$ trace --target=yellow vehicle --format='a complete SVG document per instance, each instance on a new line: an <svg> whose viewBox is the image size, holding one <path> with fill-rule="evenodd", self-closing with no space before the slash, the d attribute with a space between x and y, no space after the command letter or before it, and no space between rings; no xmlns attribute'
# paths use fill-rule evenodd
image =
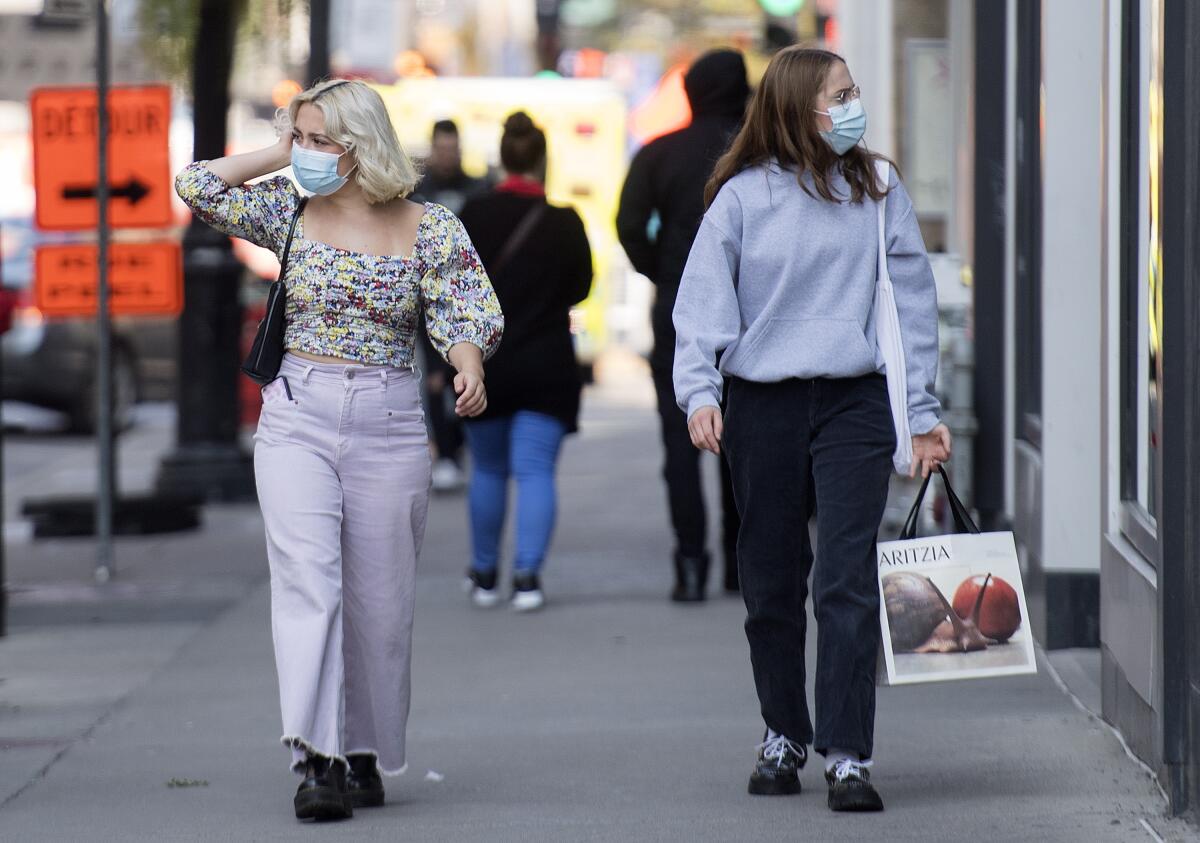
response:
<svg viewBox="0 0 1200 843"><path fill-rule="evenodd" d="M584 222L592 249L595 274L591 295L572 316L577 354L582 364L590 367L607 340L605 314L615 277L624 271L623 257L616 236L614 220L626 166L625 100L613 84L603 80L471 78L421 78L374 86L386 102L402 144L417 158L427 153L432 126L439 119L453 119L458 126L463 150L463 169L477 177L494 171L499 162L499 145L504 119L515 110L525 110L547 134L548 153L547 196L552 203L574 206Z"/></svg>

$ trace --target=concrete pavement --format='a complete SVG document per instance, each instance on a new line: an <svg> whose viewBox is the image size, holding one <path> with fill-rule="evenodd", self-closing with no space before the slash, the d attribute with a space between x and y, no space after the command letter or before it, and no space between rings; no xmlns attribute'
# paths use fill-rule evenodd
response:
<svg viewBox="0 0 1200 843"><path fill-rule="evenodd" d="M392 839L473 841L822 839L1132 841L1193 839L1195 830L1167 818L1156 786L1101 723L1076 706L1045 671L1034 677L880 691L875 778L889 809L879 816L835 816L826 810L819 764L805 771L802 796L753 798L744 791L760 732L739 600L717 597L701 607L667 603L669 544L649 383L624 381L589 393L583 434L568 443L562 467L561 527L545 578L550 606L535 616L472 609L459 588L468 553L462 498L435 500L419 579L409 773L388 781L389 804L338 824L300 826L291 816L288 756L278 743L279 726L260 523L253 507L209 507L201 532L120 542L118 580L101 587L85 584L91 548L77 540L9 546L10 581L17 585L11 636L0 640L0 840L175 840Z"/></svg>

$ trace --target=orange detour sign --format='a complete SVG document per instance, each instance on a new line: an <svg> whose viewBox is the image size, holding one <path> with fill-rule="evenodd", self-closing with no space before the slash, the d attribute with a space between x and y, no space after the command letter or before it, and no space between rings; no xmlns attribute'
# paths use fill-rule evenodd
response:
<svg viewBox="0 0 1200 843"><path fill-rule="evenodd" d="M110 313L114 315L179 315L183 304L182 253L178 243L168 241L147 243L114 243L109 246ZM98 291L98 249L95 243L37 246L35 258L35 305L48 317L96 316Z"/></svg>
<svg viewBox="0 0 1200 843"><path fill-rule="evenodd" d="M94 228L97 223L97 94L95 88L39 88L30 94L37 226L50 230L72 230ZM165 227L172 223L170 196L171 187L168 139L170 120L170 91L167 86L115 87L109 94L110 133L109 162L109 222L112 227Z"/></svg>

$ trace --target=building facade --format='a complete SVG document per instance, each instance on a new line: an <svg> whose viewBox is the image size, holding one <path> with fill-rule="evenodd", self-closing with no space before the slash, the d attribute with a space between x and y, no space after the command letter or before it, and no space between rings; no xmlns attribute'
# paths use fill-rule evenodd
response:
<svg viewBox="0 0 1200 843"><path fill-rule="evenodd" d="M969 287L975 370L969 450L957 452L954 464L985 527L1014 530L1021 558L1035 636L1044 649L1090 648L1100 712L1157 775L1176 812L1200 809L1200 277L1200 4L1187 0L1012 0L968 3L939 0L839 0L840 46L865 94L872 120L869 145L897 157L909 180L923 169L911 144L946 150L937 202L924 208L923 226L929 246L955 262ZM915 62L937 50L947 79L923 79ZM940 96L924 109L912 107L936 80ZM949 126L928 116L951 113Z"/></svg>
<svg viewBox="0 0 1200 843"><path fill-rule="evenodd" d="M1200 95L1200 7L1185 0L1011 0L1006 4L975 3L975 185L973 254L977 369L976 505L1009 518L1022 552L1036 633L1044 648L1099 647L1102 714L1156 772L1176 811L1197 807L1200 751L1200 622L1200 370Z"/></svg>

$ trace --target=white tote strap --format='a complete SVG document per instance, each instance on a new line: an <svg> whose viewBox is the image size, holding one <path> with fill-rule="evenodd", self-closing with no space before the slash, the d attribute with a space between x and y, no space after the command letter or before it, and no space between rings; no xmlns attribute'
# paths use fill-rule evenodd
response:
<svg viewBox="0 0 1200 843"><path fill-rule="evenodd" d="M883 198L877 202L878 256L878 266L877 283L890 279L887 266L886 255L885 222L887 198L886 190L890 179L891 168L889 162L878 158L875 162L876 173L885 192Z"/></svg>
<svg viewBox="0 0 1200 843"><path fill-rule="evenodd" d="M898 472L906 474L912 463L911 435L908 420L907 391L907 370L898 311L887 265L886 218L886 194L877 203L878 249L878 267L873 308L877 343L884 365L890 404L896 432L896 449L893 455L893 463ZM889 180L891 166L885 161L876 161L876 170L885 190Z"/></svg>

